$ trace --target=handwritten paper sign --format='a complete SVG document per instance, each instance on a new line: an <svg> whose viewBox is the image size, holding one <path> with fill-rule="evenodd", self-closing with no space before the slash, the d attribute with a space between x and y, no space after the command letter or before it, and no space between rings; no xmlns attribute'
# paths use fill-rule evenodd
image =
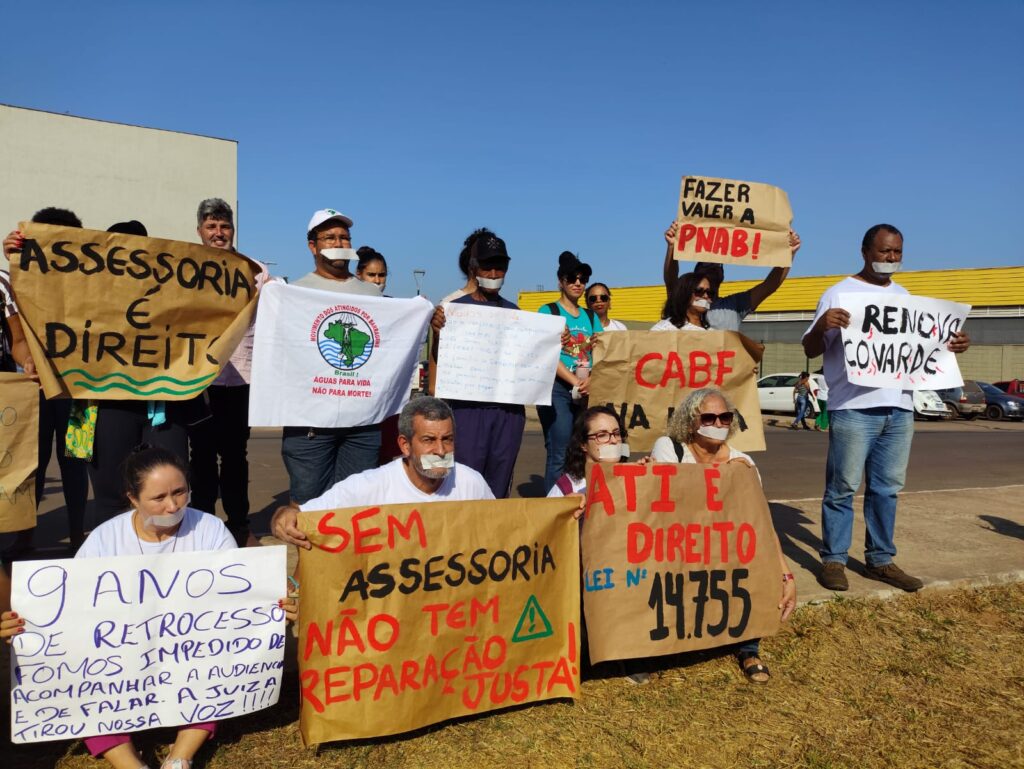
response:
<svg viewBox="0 0 1024 769"><path fill-rule="evenodd" d="M591 405L607 404L618 412L629 433L632 451L649 451L657 438L665 434L667 420L690 391L707 386L717 387L728 395L738 412L739 430L729 443L744 452L765 450L765 443L755 378L755 369L763 351L762 346L735 332L709 331L702 332L682 331L646 332L629 331L595 335L589 401Z"/></svg>
<svg viewBox="0 0 1024 769"><path fill-rule="evenodd" d="M435 393L440 398L527 405L549 405L561 346L560 336L565 325L564 318L530 312L493 308L460 303L450 303L445 306L445 326L440 338Z"/></svg>
<svg viewBox="0 0 1024 769"><path fill-rule="evenodd" d="M779 627L778 604L782 589L777 540L756 471L743 462L709 466L688 464L612 465L591 464L588 468L588 500L583 532L584 606L592 662L662 655L725 645L773 634Z"/></svg>
<svg viewBox="0 0 1024 769"><path fill-rule="evenodd" d="M546 699L579 696L579 534L571 515L577 501L563 500L509 500L386 506L300 514L300 526L309 536L314 549L300 552L300 731L305 744L396 734L453 718Z"/></svg>
<svg viewBox="0 0 1024 769"><path fill-rule="evenodd" d="M680 224L674 255L677 260L701 261L756 266L789 266L793 260L788 238L793 216L787 195L782 189L766 184L696 176L683 176L681 184L679 209L677 219Z"/></svg>
<svg viewBox="0 0 1024 769"><path fill-rule="evenodd" d="M0 532L11 532L34 528L36 521L35 478L38 461L38 431L39 387L22 374L0 373Z"/></svg>
<svg viewBox="0 0 1024 769"><path fill-rule="evenodd" d="M882 295L870 292L840 294L837 298L838 305L850 313L849 327L841 329L847 378L851 383L862 386L914 390L960 387L963 383L956 356L947 346L952 336L961 330L971 306L949 301L909 295Z"/></svg>
<svg viewBox="0 0 1024 769"><path fill-rule="evenodd" d="M330 428L376 424L399 412L410 396L410 383L433 308L425 298L401 299L342 294L272 282L262 290L255 330L249 417L250 426L308 426Z"/></svg>
<svg viewBox="0 0 1024 769"><path fill-rule="evenodd" d="M67 739L218 720L260 710L278 702L284 654L284 613L276 604L286 590L284 546L223 551L18 562L14 563L12 607L26 622L26 631L14 638L12 646L12 741L19 743Z"/></svg>
<svg viewBox="0 0 1024 769"><path fill-rule="evenodd" d="M255 278L262 268L240 254L189 243L22 222L19 226L26 237L21 255L11 262L12 281L28 343L46 396L68 395L84 399L182 400L194 397L214 380L248 328L256 299Z"/></svg>

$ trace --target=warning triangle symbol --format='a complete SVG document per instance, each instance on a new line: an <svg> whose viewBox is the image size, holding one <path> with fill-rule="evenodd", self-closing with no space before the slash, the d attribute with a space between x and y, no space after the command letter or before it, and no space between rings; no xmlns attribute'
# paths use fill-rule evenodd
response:
<svg viewBox="0 0 1024 769"><path fill-rule="evenodd" d="M543 638L553 635L552 625L541 608L535 596L531 595L526 602L511 639L513 643Z"/></svg>

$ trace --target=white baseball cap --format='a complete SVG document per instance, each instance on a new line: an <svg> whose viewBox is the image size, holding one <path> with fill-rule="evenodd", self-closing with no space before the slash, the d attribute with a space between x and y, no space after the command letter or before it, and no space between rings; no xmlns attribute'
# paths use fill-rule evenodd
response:
<svg viewBox="0 0 1024 769"><path fill-rule="evenodd" d="M307 234L324 223L331 220L336 220L349 229L354 225L352 219L333 209L328 208L319 210L314 213L307 228Z"/></svg>

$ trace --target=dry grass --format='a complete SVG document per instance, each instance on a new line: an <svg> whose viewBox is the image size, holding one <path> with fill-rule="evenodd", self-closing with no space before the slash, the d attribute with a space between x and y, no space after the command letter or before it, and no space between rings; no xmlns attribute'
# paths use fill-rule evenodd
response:
<svg viewBox="0 0 1024 769"><path fill-rule="evenodd" d="M763 643L763 657L773 670L772 684L758 688L745 682L729 656L689 657L655 675L648 686L634 686L617 677L585 682L579 702L557 702L444 725L399 738L322 746L318 753L302 749L298 736L295 682L286 680L285 704L257 716L225 722L218 743L202 752L196 768L242 767L496 767L552 769L559 767L802 767L808 769L837 769L841 767L1024 767L1024 584L969 590L925 593L889 601L841 600L799 610L784 633ZM100 767L77 742L8 748L3 764L14 769ZM157 741L141 738L151 761Z"/></svg>

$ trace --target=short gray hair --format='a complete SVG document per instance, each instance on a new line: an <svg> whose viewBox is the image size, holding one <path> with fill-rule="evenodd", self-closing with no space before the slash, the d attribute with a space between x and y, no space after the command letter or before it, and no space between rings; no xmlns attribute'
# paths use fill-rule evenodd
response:
<svg viewBox="0 0 1024 769"><path fill-rule="evenodd" d="M233 211L229 204L222 199L218 198L209 198L204 200L199 204L197 212L197 224L202 225L205 220L212 219L226 221L233 224Z"/></svg>
<svg viewBox="0 0 1024 769"><path fill-rule="evenodd" d="M429 396L423 396L410 400L401 411L398 422L398 434L411 441L413 435L413 421L416 416L421 416L428 421L437 421L452 420L454 433L454 416L451 408L444 400Z"/></svg>
<svg viewBox="0 0 1024 769"><path fill-rule="evenodd" d="M735 408L730 400L724 392L714 387L706 387L692 391L674 412L668 421L667 433L670 438L680 443L685 444L691 443L700 426L699 417L704 401L711 396L718 396L725 402L727 410L735 414ZM729 428L729 439L733 436L738 427L738 419L734 418Z"/></svg>

